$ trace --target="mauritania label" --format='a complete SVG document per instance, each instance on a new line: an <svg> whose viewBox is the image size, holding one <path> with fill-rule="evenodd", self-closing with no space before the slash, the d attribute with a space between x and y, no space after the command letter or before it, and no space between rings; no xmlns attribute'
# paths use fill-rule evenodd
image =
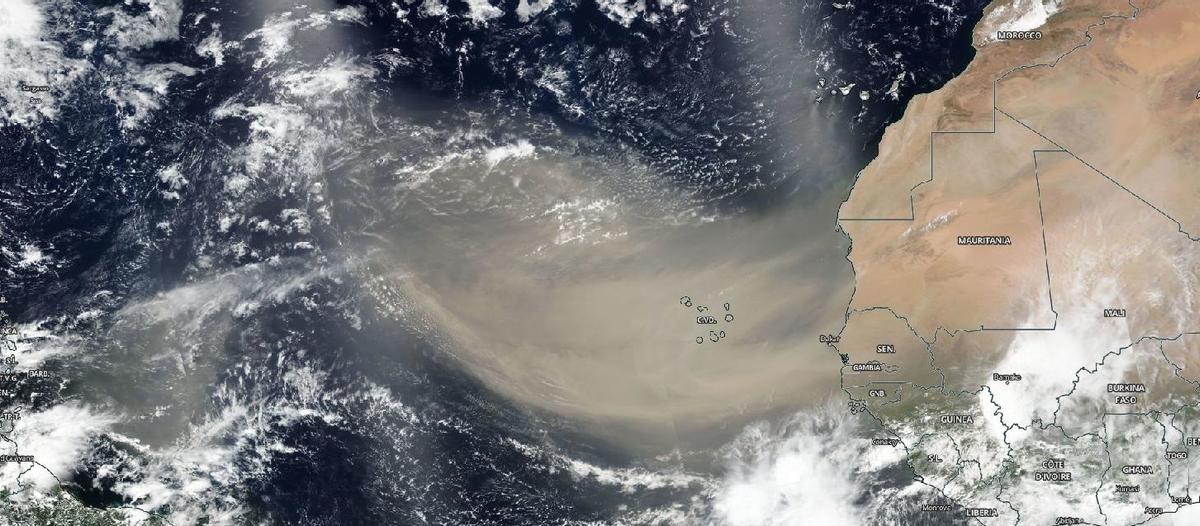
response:
<svg viewBox="0 0 1200 526"><path fill-rule="evenodd" d="M1011 237L1006 235L961 235L957 237L957 244L961 246L1006 246L1012 244Z"/></svg>

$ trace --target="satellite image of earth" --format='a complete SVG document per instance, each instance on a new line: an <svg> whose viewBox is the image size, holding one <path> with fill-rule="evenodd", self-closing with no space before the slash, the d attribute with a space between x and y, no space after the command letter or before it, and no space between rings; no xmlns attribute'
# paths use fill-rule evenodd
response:
<svg viewBox="0 0 1200 526"><path fill-rule="evenodd" d="M188 525L1064 525L1200 524L1200 377L1200 1L1159 0L0 0L0 526Z"/></svg>

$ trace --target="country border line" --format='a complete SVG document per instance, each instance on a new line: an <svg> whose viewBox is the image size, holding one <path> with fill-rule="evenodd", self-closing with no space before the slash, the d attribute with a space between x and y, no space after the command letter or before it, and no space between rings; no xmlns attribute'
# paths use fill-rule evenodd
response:
<svg viewBox="0 0 1200 526"><path fill-rule="evenodd" d="M890 221L890 222L903 221L911 222L915 221L915 199L914 194L917 188L934 180L935 176L935 158L934 149L936 136L943 134L996 134L996 81L993 81L992 98L992 124L990 130L934 130L929 133L929 174L927 178L917 183L909 189L910 213L908 217L886 217L838 218L838 222L848 221L857 222Z"/></svg>
<svg viewBox="0 0 1200 526"><path fill-rule="evenodd" d="M1038 153L1070 153L1063 150L1034 149L1032 153L1034 169L1034 177L1039 215L1039 219L1043 249L1043 259L1045 267L1047 291L1050 309L1055 316L1050 327L1025 327L1003 328L992 328L981 326L980 331L1052 331L1056 330L1058 320L1060 316L1054 305L1053 296L1053 283L1051 274L1048 250L1048 243L1046 233L1046 228L1040 183L1040 171L1038 159Z"/></svg>
<svg viewBox="0 0 1200 526"><path fill-rule="evenodd" d="M999 110L997 102L998 83L1017 71L1041 67L1054 68L1069 55L1090 45L1094 39L1090 32L1095 28L1104 26L1111 19L1135 20L1140 12L1140 8L1134 4L1134 0L1128 0L1128 4L1132 10L1131 14L1109 15L1101 16L1099 22L1088 25L1084 31L1085 42L1079 44L1061 54L1052 61L1039 63L1018 65L1007 70L998 77L992 81L992 125L990 130L934 130L930 132L930 164L929 177L909 188L910 212L909 217L851 217L845 218L839 217L837 221L861 222L884 221L915 221L915 199L913 195L916 189L934 179L934 137L938 134L996 134L996 114ZM1014 118L1012 119L1022 125L1058 146L1062 147ZM849 195L844 203L849 201ZM1008 113L1004 114L1012 118Z"/></svg>
<svg viewBox="0 0 1200 526"><path fill-rule="evenodd" d="M1003 114L1015 122L1060 148L1082 164L1091 170L1144 204L1167 219L1176 224L1178 231L1191 241L1196 242L1200 241L1200 237L1193 236L1183 228L1183 224L1178 220L1099 169L1049 137L1001 109L993 108L998 112Z"/></svg>

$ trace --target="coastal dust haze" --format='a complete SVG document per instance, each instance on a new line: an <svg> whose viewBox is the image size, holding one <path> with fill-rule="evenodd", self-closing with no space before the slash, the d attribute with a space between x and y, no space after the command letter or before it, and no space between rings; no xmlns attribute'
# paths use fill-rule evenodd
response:
<svg viewBox="0 0 1200 526"><path fill-rule="evenodd" d="M577 166L549 152L490 165L480 162L438 171L431 178L476 179L487 199L505 204L463 214L430 211L432 198L397 206L404 228L384 224L367 234L372 286L385 307L409 325L427 326L445 350L492 389L522 404L596 426L604 434L647 444L695 443L704 431L722 428L732 434L743 421L821 401L837 389L840 362L834 350L818 341L818 335L840 330L852 287L844 237L833 228L837 198L804 199L763 214L705 216L668 199L649 202L610 190L576 173ZM700 324L696 318L712 315L716 324Z"/></svg>

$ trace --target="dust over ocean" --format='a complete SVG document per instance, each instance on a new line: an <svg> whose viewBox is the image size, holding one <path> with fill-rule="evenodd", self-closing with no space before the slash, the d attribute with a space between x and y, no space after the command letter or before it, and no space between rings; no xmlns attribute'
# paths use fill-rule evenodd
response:
<svg viewBox="0 0 1200 526"><path fill-rule="evenodd" d="M9 1L0 11L0 83L0 297L15 350L9 376L0 406L21 416L0 424L6 455L32 455L37 462L0 463L0 486L14 494L43 495L60 485L81 503L137 521L156 516L182 524L757 524L804 516L812 502L828 503L832 521L888 522L930 496L903 490L912 478L896 459L871 457L869 422L850 416L837 388L838 356L816 339L839 328L853 284L845 237L834 228L837 206L911 96L935 89L965 69L984 1L857 2L383 1ZM718 311L725 336L709 341L681 296ZM776 472L814 466L829 482L778 478Z"/></svg>

